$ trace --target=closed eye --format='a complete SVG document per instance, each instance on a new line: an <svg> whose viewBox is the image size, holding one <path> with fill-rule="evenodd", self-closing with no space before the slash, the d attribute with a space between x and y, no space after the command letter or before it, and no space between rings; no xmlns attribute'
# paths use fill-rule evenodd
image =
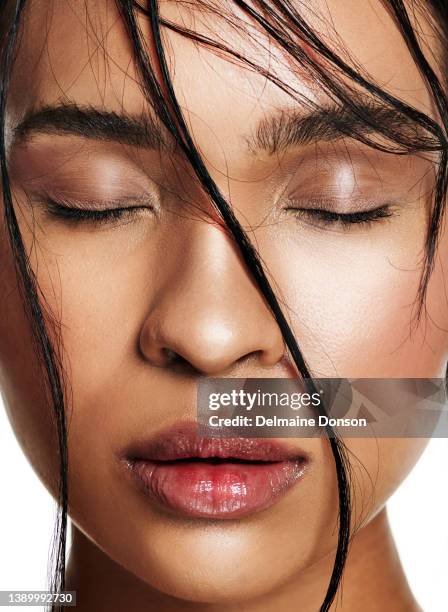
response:
<svg viewBox="0 0 448 612"><path fill-rule="evenodd" d="M86 206L74 206L52 200L45 201L46 210L49 215L55 218L69 223L76 224L87 223L102 224L118 222L130 222L139 214L143 211L153 210L152 206L140 204L109 208L90 208Z"/></svg>
<svg viewBox="0 0 448 612"><path fill-rule="evenodd" d="M391 217L393 213L390 205L384 205L375 209L343 213L327 209L313 208L303 208L289 207L286 209L292 212L298 217L317 225L326 226L340 226L344 228L356 225L367 225L380 220Z"/></svg>

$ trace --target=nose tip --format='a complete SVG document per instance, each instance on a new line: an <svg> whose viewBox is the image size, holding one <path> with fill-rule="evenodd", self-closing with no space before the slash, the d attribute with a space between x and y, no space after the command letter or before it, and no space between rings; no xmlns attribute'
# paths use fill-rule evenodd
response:
<svg viewBox="0 0 448 612"><path fill-rule="evenodd" d="M150 364L160 367L169 367L182 365L208 376L224 375L244 361L260 367L274 366L284 356L284 343L282 334L267 304L247 271L233 242L220 228L205 222L192 222L184 222L172 242L173 247L169 252L165 252L159 266L158 284L153 287L148 310L140 331L140 352Z"/></svg>
<svg viewBox="0 0 448 612"><path fill-rule="evenodd" d="M147 360L154 366L165 368L177 367L190 368L203 375L211 376L224 375L234 369L237 365L250 360L260 367L272 367L281 360L284 354L284 344L279 330L268 330L262 317L255 317L246 321L246 325L241 328L237 320L224 319L217 317L199 317L194 321L186 319L184 314L176 319L166 317L157 323L149 317L147 324L142 328L140 338L140 350ZM271 319L270 326L275 329L276 323Z"/></svg>

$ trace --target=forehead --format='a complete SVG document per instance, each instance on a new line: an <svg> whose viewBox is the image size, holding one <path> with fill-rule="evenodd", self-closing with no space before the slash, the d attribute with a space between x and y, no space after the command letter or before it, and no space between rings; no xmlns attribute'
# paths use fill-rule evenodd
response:
<svg viewBox="0 0 448 612"><path fill-rule="evenodd" d="M163 38L176 94L196 140L211 160L217 161L222 150L227 155L237 154L241 147L241 136L273 110L303 105L305 100L321 101L326 95L304 69L266 35L262 28L238 9L231 0L218 3L165 1L160 3L161 19L192 30L196 35L216 41L221 48L208 46L162 25ZM26 11L25 25L13 76L9 107L13 122L31 108L63 102L127 112L134 115L150 112L132 57L132 47L123 19L114 0L31 0ZM296 9L317 31L323 40L345 60L390 92L431 115L430 100L420 75L392 19L379 0L313 0L307 3L295 2ZM139 23L148 46L149 58L154 61L149 25L144 16L139 16ZM276 84L275 79L295 93L293 98ZM227 47L234 55L227 53L221 47ZM273 80L265 75L268 70Z"/></svg>

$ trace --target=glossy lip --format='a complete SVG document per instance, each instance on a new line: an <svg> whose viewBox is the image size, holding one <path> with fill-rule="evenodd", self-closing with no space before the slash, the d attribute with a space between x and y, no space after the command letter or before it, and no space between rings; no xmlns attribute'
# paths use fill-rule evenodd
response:
<svg viewBox="0 0 448 612"><path fill-rule="evenodd" d="M284 443L269 439L247 438L200 438L197 432L197 424L188 422L164 430L148 440L135 442L125 453L125 461L135 483L151 500L164 509L189 518L230 519L241 518L270 507L294 484L303 476L309 463L309 457L304 453L292 450Z"/></svg>

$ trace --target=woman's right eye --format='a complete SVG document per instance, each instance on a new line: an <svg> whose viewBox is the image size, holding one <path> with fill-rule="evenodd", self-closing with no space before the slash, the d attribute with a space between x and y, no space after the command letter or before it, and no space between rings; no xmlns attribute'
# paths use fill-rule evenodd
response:
<svg viewBox="0 0 448 612"><path fill-rule="evenodd" d="M102 224L127 222L131 222L144 211L153 210L150 205L131 205L109 208L92 208L76 205L76 206L59 203L53 200L49 200L45 202L46 211L50 216L63 221L74 224Z"/></svg>

